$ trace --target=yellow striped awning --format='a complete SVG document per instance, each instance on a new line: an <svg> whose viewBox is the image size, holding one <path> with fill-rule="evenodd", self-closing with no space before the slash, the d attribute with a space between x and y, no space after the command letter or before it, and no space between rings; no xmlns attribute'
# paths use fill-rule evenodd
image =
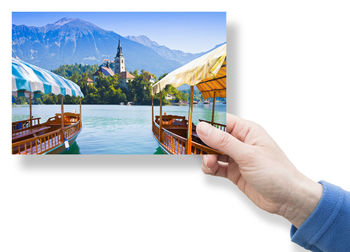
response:
<svg viewBox="0 0 350 252"><path fill-rule="evenodd" d="M225 44L209 52L179 68L173 71L152 86L152 94L158 93L168 85L178 87L184 84L187 84L191 86L197 86L204 99L211 97L226 97L226 44Z"/></svg>

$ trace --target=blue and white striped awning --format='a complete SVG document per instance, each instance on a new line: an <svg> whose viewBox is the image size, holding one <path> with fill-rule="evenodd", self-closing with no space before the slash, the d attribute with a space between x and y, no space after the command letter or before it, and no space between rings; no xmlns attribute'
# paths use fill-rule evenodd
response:
<svg viewBox="0 0 350 252"><path fill-rule="evenodd" d="M34 93L38 93L40 92L45 94L66 95L80 97L84 97L79 86L73 82L49 71L30 64L16 58L12 58L12 92L21 92L25 91Z"/></svg>

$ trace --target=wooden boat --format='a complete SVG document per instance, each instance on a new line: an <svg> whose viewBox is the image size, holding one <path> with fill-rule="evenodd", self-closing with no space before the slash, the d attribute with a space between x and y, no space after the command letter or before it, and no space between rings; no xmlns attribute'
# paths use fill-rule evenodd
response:
<svg viewBox="0 0 350 252"><path fill-rule="evenodd" d="M200 139L196 133L196 125L192 124L193 104L193 90L195 85L199 89L204 99L213 98L212 119L211 121L200 120L208 123L226 132L226 125L214 122L215 112L215 101L216 97L226 97L226 43L212 51L173 71L152 86L152 131L155 138L158 142L161 148L168 154L219 154L216 150L204 144ZM162 114L162 99L160 99L160 110L159 115L154 116L153 96L159 92L162 98L162 91L167 85L171 85L175 87L181 86L183 84L189 84L191 89L189 107L189 112L187 120L184 116L170 115Z"/></svg>
<svg viewBox="0 0 350 252"><path fill-rule="evenodd" d="M211 148L206 145L201 141L196 132L196 127L192 122L191 135L191 145L188 144L188 120L186 120L184 116L168 115L162 115L162 126L160 129L160 116L155 116L155 119L152 123L152 128L153 134L155 138L158 142L163 151L169 154L217 154L218 152ZM222 130L226 131L226 125L217 123L211 123L210 121L200 120L209 123ZM191 148L191 153L186 153L187 148Z"/></svg>
<svg viewBox="0 0 350 252"><path fill-rule="evenodd" d="M81 130L82 125L81 120L81 114L65 112L63 117L64 119L64 126L62 131L62 114L58 113L54 116L49 118L46 122L42 123L40 122L40 118L35 118L13 122L12 125L12 154L57 154L66 150L66 147L73 144Z"/></svg>
<svg viewBox="0 0 350 252"><path fill-rule="evenodd" d="M29 97L29 119L12 122L12 154L51 154L60 153L66 150L76 139L82 128L81 99L80 100L80 109L79 113L64 112L63 101L63 96L68 95L84 97L78 85L53 73L16 59L12 59L12 90L14 95L24 95ZM40 118L32 118L32 94L37 95L41 93L52 93L61 96L61 113L57 113L45 122L40 122Z"/></svg>

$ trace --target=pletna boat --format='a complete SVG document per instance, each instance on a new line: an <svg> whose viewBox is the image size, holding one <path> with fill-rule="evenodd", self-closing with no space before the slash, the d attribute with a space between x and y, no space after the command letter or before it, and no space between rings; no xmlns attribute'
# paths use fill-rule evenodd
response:
<svg viewBox="0 0 350 252"><path fill-rule="evenodd" d="M49 71L30 64L18 59L12 58L12 96L24 96L29 98L29 119L12 122L12 154L51 154L60 153L66 150L76 139L82 128L81 115L82 117L81 102L83 96L79 86L71 81L64 78ZM40 96L42 94L51 94L60 95L61 101L61 112L54 115L45 122L40 121L41 118L33 118L32 113L32 98ZM65 95L80 97L80 109L79 113L64 112L63 99Z"/></svg>
<svg viewBox="0 0 350 252"><path fill-rule="evenodd" d="M193 105L193 93L195 85L201 93L204 100L209 98L213 98L212 115L211 121L200 120L208 123L226 132L226 124L215 123L215 101L216 97L226 97L226 43L208 53L171 72L152 86L152 128L153 134L162 149L168 154L219 154L218 151L206 145L200 139L196 133L196 125L192 123ZM154 116L153 96L159 92L162 98L162 91L168 84L176 88L187 83L190 87L190 97L188 119L183 116L173 115L167 115L162 113L162 99L160 99L160 110L159 115Z"/></svg>

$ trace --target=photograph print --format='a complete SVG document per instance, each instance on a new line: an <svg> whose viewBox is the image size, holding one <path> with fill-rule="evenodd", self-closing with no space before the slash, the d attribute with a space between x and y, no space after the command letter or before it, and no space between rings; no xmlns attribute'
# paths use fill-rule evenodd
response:
<svg viewBox="0 0 350 252"><path fill-rule="evenodd" d="M218 152L201 141L196 132L196 125L203 121L225 131L226 127L226 12L12 12L12 155L74 154L172 154L181 155L214 154Z"/></svg>

